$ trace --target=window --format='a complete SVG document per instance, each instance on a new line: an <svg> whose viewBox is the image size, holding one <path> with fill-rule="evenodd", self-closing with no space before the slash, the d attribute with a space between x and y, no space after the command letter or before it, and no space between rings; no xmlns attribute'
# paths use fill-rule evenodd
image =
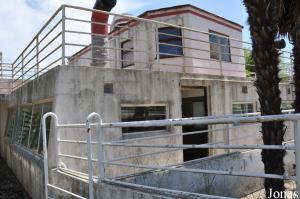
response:
<svg viewBox="0 0 300 199"><path fill-rule="evenodd" d="M15 120L17 113L17 109L15 108L11 108L9 109L8 110L8 114L7 121L6 125L5 136L10 137L12 137L14 131L15 123L16 120Z"/></svg>
<svg viewBox="0 0 300 199"><path fill-rule="evenodd" d="M181 29L177 28L169 27L165 27L167 28L159 28L158 30L159 50L159 56L160 58L164 58L177 57L183 55L182 39L181 35L182 37Z"/></svg>
<svg viewBox="0 0 300 199"><path fill-rule="evenodd" d="M232 109L233 114L241 114L252 113L254 112L254 108L253 103L242 103L238 104L233 104L233 111Z"/></svg>
<svg viewBox="0 0 300 199"><path fill-rule="evenodd" d="M283 110L289 110L293 109L293 101L282 101L281 108Z"/></svg>
<svg viewBox="0 0 300 199"><path fill-rule="evenodd" d="M246 86L242 86L242 92L243 94L247 94L248 92L248 87Z"/></svg>
<svg viewBox="0 0 300 199"><path fill-rule="evenodd" d="M125 106L121 107L121 114L122 122L138 121L151 120L157 120L166 119L166 107L164 106ZM144 131L165 130L167 128L165 127L129 127L127 128L123 128L122 131L124 133L143 132Z"/></svg>
<svg viewBox="0 0 300 199"><path fill-rule="evenodd" d="M212 34L209 35L210 47L210 58L213 59L220 60L224 61L231 62L230 47L230 41L228 36L222 35L219 34L211 31Z"/></svg>
<svg viewBox="0 0 300 199"><path fill-rule="evenodd" d="M26 147L30 149L35 152L41 153L42 149L42 132L41 119L43 114L52 110L52 103L44 103L46 104L41 104L26 106L22 106L18 108L9 109L8 115L8 119L6 129L6 137L12 137L13 141ZM46 122L47 124L47 141L49 136L50 126L51 119L49 117Z"/></svg>
<svg viewBox="0 0 300 199"><path fill-rule="evenodd" d="M134 54L133 49L134 51L133 42L132 40L127 40L121 43L121 58L122 68L124 68L134 65Z"/></svg>

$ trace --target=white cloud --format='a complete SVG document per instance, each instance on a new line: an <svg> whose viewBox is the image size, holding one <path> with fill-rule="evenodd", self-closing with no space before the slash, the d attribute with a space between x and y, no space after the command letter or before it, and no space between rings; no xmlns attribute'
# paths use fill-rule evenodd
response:
<svg viewBox="0 0 300 199"><path fill-rule="evenodd" d="M13 62L14 60L32 39L38 31L43 25L47 20L55 11L61 4L67 4L85 7L92 8L95 1L93 0L23 0L0 0L0 49L3 53L4 61ZM113 10L113 12L118 13L127 13L137 9L141 8L147 4L147 0L139 0L138 2L135 0L118 0L118 4ZM39 5L35 4L39 3Z"/></svg>

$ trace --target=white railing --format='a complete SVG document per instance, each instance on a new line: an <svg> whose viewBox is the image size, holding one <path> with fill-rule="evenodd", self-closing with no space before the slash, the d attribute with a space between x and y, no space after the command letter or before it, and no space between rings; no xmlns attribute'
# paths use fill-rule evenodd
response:
<svg viewBox="0 0 300 199"><path fill-rule="evenodd" d="M36 78L54 67L67 64L76 66L104 65L105 67L152 70L163 70L179 72L187 74L209 74L225 76L246 76L245 67L254 67L249 63L245 63L245 54L251 54L251 43L247 42L231 37L225 37L221 35L216 36L228 39L229 44L221 44L210 41L209 37L217 35L215 33L205 32L193 27L186 27L168 23L130 16L123 15L68 5L62 5L46 23L32 40L26 47L12 64L12 75L13 90ZM288 78L292 76L292 70L293 60L290 52L281 50L280 61L281 75ZM118 17L127 20L126 24L103 23L92 21L91 18L92 13L100 13L109 15L111 17ZM111 31L106 34L91 33L91 25L105 26ZM176 34L161 32L161 27L170 27L180 29L181 35ZM177 44L173 44L162 39L159 37L170 37L181 42ZM91 54L97 50L106 52L104 56L96 56ZM91 38L97 38L103 41L101 45L97 43L91 43ZM132 42L130 48L123 45L125 41ZM227 48L229 52L222 51L223 48ZM163 48L170 50L159 50Z"/></svg>
<svg viewBox="0 0 300 199"><path fill-rule="evenodd" d="M47 143L46 139L46 119L51 116L54 120L55 130L57 134L57 145L58 151L56 156L64 156L89 162L87 171L89 182L89 198L93 199L93 184L97 181L147 191L151 193L160 193L168 196L185 197L225 198L231 198L229 197L219 196L181 191L143 185L122 181L121 178L130 175L142 174L146 171L171 171L186 172L231 176L236 176L277 179L286 180L300 181L300 167L297 167L300 163L300 144L300 127L300 114L290 114L280 115L260 116L256 115L250 116L215 116L195 118L187 118L145 121L128 122L103 123L100 115L96 113L90 114L87 118L87 122L78 124L60 124L57 117L54 113L48 113L43 116L43 135L44 157L45 183L45 189L46 199L48 196L48 187L70 194L78 198L84 198L54 185L48 183ZM180 143L155 144L141 142L161 138L184 136L190 133L175 133L163 135L125 140L105 141L103 130L107 128L141 127L166 126L172 127L190 125L249 125L267 122L278 122L280 121L291 122L295 125L293 129L294 139L290 140L295 144L288 143L281 145L243 144L234 144L229 141L225 141L221 143L215 143L188 145ZM270 174L251 172L221 170L186 168L182 167L180 162L164 165L151 165L143 163L124 163L123 160L126 160L149 157L159 154L173 152L176 150L191 149L191 148L198 149L261 149L284 150L291 150L296 152L295 161L296 165L296 176ZM72 155L62 154L59 150L59 145L64 143L87 144L87 157L81 157ZM86 141L70 140L62 140L58 131L60 129L65 129L68 128L77 128L86 129ZM110 166L117 166L123 168L133 168L135 172L131 173L125 172L118 176L110 177L106 170ZM117 149L119 155L124 154L123 156L112 159L107 159L104 152L107 147L123 147L123 150ZM143 148L150 149L150 151L131 154L126 153L126 148ZM199 133L208 132L215 133L226 130L228 127L191 133ZM96 128L97 140L93 142L91 138L91 127ZM98 163L98 177L93 176L93 163ZM93 160L93 144L97 144L97 158ZM96 119L98 123L91 123L92 118ZM57 161L57 169L68 170L60 167ZM238 128L238 126L234 126L229 129ZM300 191L300 187L298 185L296 190ZM161 152L154 149L163 149Z"/></svg>

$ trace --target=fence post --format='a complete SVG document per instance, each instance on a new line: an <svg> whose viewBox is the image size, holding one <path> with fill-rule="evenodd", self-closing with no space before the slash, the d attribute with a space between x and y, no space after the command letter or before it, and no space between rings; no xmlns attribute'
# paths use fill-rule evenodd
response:
<svg viewBox="0 0 300 199"><path fill-rule="evenodd" d="M297 190L299 194L300 192L300 118L298 118L298 119L294 121L294 137L295 143L294 143L296 147L295 155L296 171L297 186Z"/></svg>
<svg viewBox="0 0 300 199"><path fill-rule="evenodd" d="M97 135L98 143L98 158L99 178L101 181L105 179L105 166L104 162L105 160L104 145L102 144L104 140L103 137L102 118L98 126L99 131Z"/></svg>
<svg viewBox="0 0 300 199"><path fill-rule="evenodd" d="M88 160L88 166L89 184L89 199L93 199L94 198L93 183L93 170L92 153L92 149L91 136L90 127L91 129L90 123L90 119L94 117L96 117L98 121L98 126L101 126L102 120L101 121L101 117L98 113L92 112L94 113L89 114L86 121L87 135L87 142ZM99 158L98 160L99 164L101 161Z"/></svg>
<svg viewBox="0 0 300 199"><path fill-rule="evenodd" d="M65 31L66 13L65 14L66 9L65 5L63 5L62 12L62 65L63 65L67 64L65 62L66 55L65 57Z"/></svg>
<svg viewBox="0 0 300 199"><path fill-rule="evenodd" d="M55 113L50 112L45 114L44 114L42 118L42 130L43 148L43 155L44 173L44 186L45 198L48 199L48 186L49 182L48 173L48 162L47 145L47 141L46 124L46 118L50 116L54 118L55 130L56 128L58 123L58 119Z"/></svg>

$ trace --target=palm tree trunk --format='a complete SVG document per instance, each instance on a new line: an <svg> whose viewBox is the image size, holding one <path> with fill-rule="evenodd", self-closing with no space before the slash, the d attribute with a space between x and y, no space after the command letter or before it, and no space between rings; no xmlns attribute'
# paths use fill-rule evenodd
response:
<svg viewBox="0 0 300 199"><path fill-rule="evenodd" d="M255 70L257 78L255 82L261 108L261 115L270 115L281 114L281 100L279 86L280 81L278 63L279 65L279 55L278 51L275 47L275 41L278 30L278 14L275 3L271 0L244 0L244 3L247 9L249 16L248 22L249 21L251 36L252 37L253 57L255 64ZM275 174L284 175L284 164L283 160L285 153L284 151L272 150L262 150L262 160L264 164L265 173L270 174ZM262 137L265 145L282 145L284 137L284 126L283 122L266 122L262 124ZM284 184L283 180L273 179L265 179L264 184L266 195L269 196L271 189L274 191L284 191Z"/></svg>
<svg viewBox="0 0 300 199"><path fill-rule="evenodd" d="M294 65L294 75L295 93L295 98L294 105L295 113L300 113L300 42L297 42L296 39L292 39L292 41L294 45L293 49Z"/></svg>

